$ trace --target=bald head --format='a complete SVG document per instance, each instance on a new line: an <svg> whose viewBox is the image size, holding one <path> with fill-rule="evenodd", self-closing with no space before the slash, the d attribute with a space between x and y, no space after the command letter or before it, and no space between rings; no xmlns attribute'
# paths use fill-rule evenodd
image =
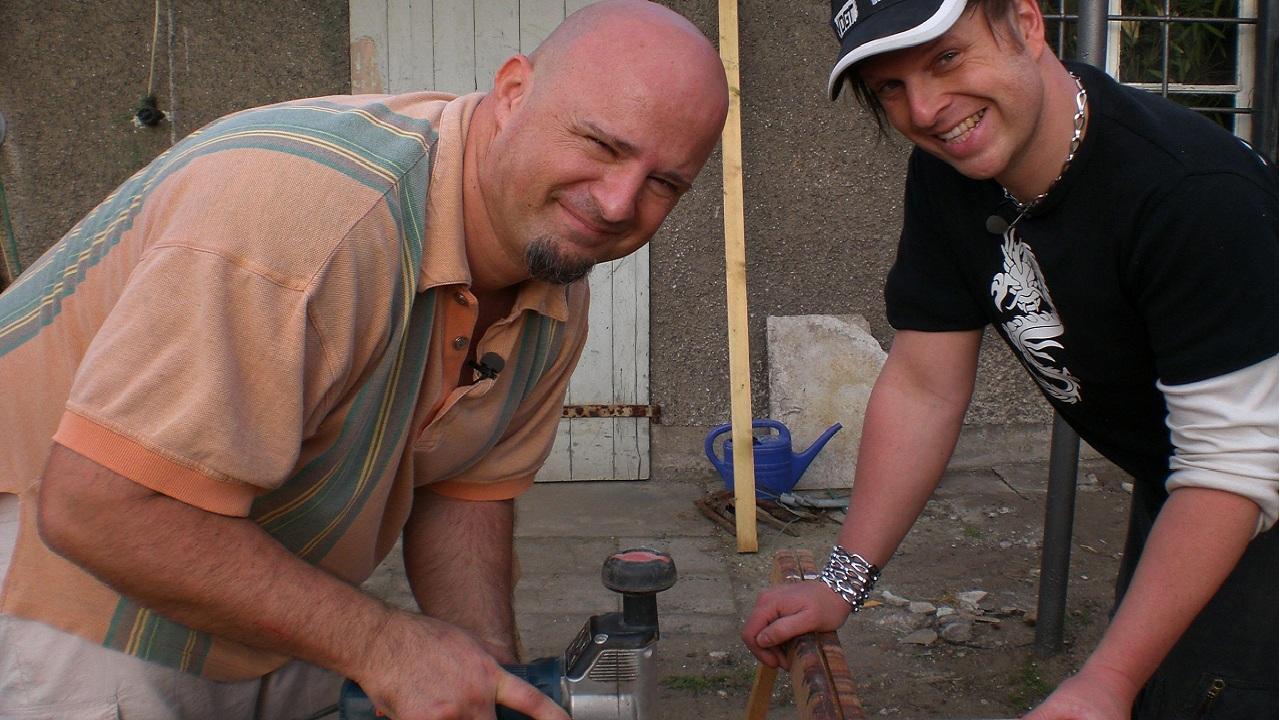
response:
<svg viewBox="0 0 1280 720"><path fill-rule="evenodd" d="M698 28L681 15L661 5L645 0L602 0L573 13L546 38L530 56L536 85L551 86L590 75L601 88L616 87L619 81L634 80L676 94L693 94L728 103L723 67L716 50Z"/></svg>
<svg viewBox="0 0 1280 720"><path fill-rule="evenodd" d="M688 44L679 51L687 51L718 64L716 51L702 33L684 17L662 5L644 0L604 0L585 7L567 17L538 47L530 56L536 64L539 60L555 64L564 54L575 50L591 53L609 49L618 50L638 50L651 49L651 41L658 40L666 44L677 43ZM624 39L628 47L622 47Z"/></svg>
<svg viewBox="0 0 1280 720"><path fill-rule="evenodd" d="M477 107L467 141L476 156L474 176L481 200L472 202L474 226L486 224L513 265L524 265L526 250L536 250L542 259L519 271L560 282L585 272L591 265L626 255L646 243L701 170L719 138L728 108L728 91L723 67L712 44L684 17L658 4L636 0L604 0L572 14L528 57L514 56L499 69L489 96Z"/></svg>

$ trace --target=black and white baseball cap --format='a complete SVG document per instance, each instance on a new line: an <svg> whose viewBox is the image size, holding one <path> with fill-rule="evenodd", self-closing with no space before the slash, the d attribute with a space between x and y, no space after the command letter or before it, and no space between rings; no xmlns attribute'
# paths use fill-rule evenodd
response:
<svg viewBox="0 0 1280 720"><path fill-rule="evenodd" d="M966 0L832 0L832 26L842 47L829 79L829 97L834 100L839 93L845 72L856 63L868 57L929 42L945 33L961 15L966 5Z"/></svg>

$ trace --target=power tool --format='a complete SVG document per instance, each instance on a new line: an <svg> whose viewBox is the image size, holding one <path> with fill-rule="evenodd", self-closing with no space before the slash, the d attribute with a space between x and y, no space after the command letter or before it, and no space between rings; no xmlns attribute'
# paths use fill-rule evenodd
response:
<svg viewBox="0 0 1280 720"><path fill-rule="evenodd" d="M657 685L656 646L659 635L656 594L673 586L677 578L675 563L669 554L644 547L617 552L606 559L602 569L603 586L622 595L623 611L591 616L561 656L542 657L527 664L503 666L507 671L527 681L565 709L574 720L654 720ZM339 705L339 720L376 720L372 703L355 682L348 681L343 685ZM498 706L497 720L528 720L526 715Z"/></svg>

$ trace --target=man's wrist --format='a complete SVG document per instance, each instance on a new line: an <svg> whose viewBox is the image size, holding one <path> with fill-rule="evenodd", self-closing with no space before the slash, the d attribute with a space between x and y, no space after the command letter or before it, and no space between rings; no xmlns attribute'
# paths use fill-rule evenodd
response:
<svg viewBox="0 0 1280 720"><path fill-rule="evenodd" d="M1147 679L1137 679L1129 669L1097 657L1096 649L1094 655L1090 657L1073 677L1093 688L1104 690L1124 703L1131 705Z"/></svg>
<svg viewBox="0 0 1280 720"><path fill-rule="evenodd" d="M851 606L851 613L860 611L880 575L879 569L857 553L852 553L839 545L833 545L831 554L818 579Z"/></svg>

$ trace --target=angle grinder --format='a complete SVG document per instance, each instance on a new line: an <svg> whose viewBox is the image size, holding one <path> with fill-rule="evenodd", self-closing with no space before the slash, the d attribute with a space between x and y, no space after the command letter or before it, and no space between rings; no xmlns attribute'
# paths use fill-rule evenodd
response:
<svg viewBox="0 0 1280 720"><path fill-rule="evenodd" d="M608 557L602 567L603 586L622 595L623 611L591 616L561 655L540 658L527 664L502 666L507 671L530 683L566 710L574 720L654 720L657 688L656 644L659 637L656 594L673 586L677 578L675 563L669 554L645 548L624 550ZM376 720L372 703L356 683L348 680L342 688L339 706L339 720ZM497 720L528 720L526 715L498 706Z"/></svg>

